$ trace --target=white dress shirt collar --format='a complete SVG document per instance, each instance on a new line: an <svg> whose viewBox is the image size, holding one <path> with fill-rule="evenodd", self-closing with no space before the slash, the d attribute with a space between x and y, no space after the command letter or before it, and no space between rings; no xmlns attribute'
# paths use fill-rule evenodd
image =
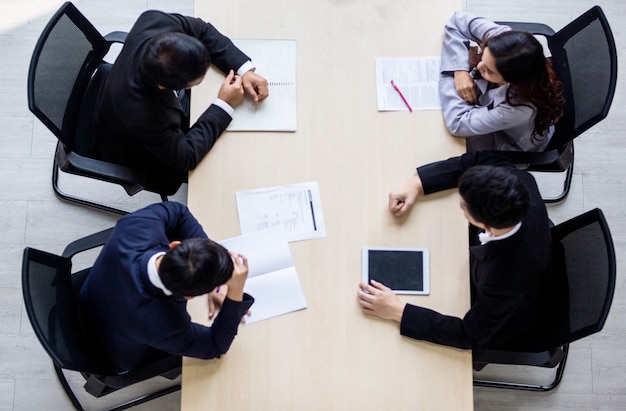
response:
<svg viewBox="0 0 626 411"><path fill-rule="evenodd" d="M483 232L478 234L479 241L481 242L481 245L484 245L491 241L503 240L512 236L517 232L518 232L521 227L522 223L519 222L508 232L499 236L495 236L490 232Z"/></svg>
<svg viewBox="0 0 626 411"><path fill-rule="evenodd" d="M152 256L149 260L147 264L147 270L149 279L152 284L156 287L163 291L166 296L171 296L173 293L164 286L158 273L156 266L156 262L157 258L165 254L165 252L158 252Z"/></svg>

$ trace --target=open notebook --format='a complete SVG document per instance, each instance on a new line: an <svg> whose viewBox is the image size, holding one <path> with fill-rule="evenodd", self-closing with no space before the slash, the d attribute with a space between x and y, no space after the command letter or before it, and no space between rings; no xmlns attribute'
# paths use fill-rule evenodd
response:
<svg viewBox="0 0 626 411"><path fill-rule="evenodd" d="M294 311L306 308L306 302L292 258L284 230L280 226L267 230L259 231L220 241L222 245L228 249L245 255L248 261L249 272L244 291L254 297L255 301L251 308L251 316L246 318L246 324L249 324Z"/></svg>
<svg viewBox="0 0 626 411"><path fill-rule="evenodd" d="M256 67L256 72L268 81L269 97L259 104L254 104L247 99L235 109L235 115L227 130L232 131L295 131L297 127L296 98L296 40L232 39L233 43L242 51L249 56Z"/></svg>

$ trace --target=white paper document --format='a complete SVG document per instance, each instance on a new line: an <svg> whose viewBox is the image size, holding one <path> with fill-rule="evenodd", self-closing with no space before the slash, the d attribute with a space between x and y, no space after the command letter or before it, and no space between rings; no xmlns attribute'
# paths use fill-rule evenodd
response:
<svg viewBox="0 0 626 411"><path fill-rule="evenodd" d="M289 242L315 238L326 237L326 232L320 197L319 188L316 181L296 184L272 187L236 192L236 198L241 231L244 234L279 226L283 227Z"/></svg>
<svg viewBox="0 0 626 411"><path fill-rule="evenodd" d="M227 130L234 131L295 131L297 127L296 98L296 40L269 40L247 39L232 39L233 43L248 56L256 67L255 72L264 77L268 82L269 96L262 103L254 104L247 97L243 103L236 107L234 117Z"/></svg>
<svg viewBox="0 0 626 411"><path fill-rule="evenodd" d="M306 308L307 305L285 235L284 231L278 227L272 229L260 231L224 240L219 243L228 249L245 255L248 261L249 272L244 291L254 297L255 301L250 310L251 314L246 320L246 325L259 321Z"/></svg>
<svg viewBox="0 0 626 411"><path fill-rule="evenodd" d="M409 109L403 99L403 95L413 110L433 110L441 108L439 96L440 56L430 56L428 57L400 57L390 58L382 57L376 58L376 73L377 103L379 111L408 111ZM391 83L392 79L399 91L394 88Z"/></svg>

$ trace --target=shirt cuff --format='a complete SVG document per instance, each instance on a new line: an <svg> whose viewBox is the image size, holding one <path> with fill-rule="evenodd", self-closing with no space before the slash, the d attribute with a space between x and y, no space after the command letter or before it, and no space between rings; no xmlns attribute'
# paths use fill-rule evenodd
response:
<svg viewBox="0 0 626 411"><path fill-rule="evenodd" d="M232 119L234 116L234 108L232 107L227 103L221 99L220 98L216 98L213 102L212 104L217 106L224 110Z"/></svg>
<svg viewBox="0 0 626 411"><path fill-rule="evenodd" d="M256 67L250 60L248 60L237 70L236 74L240 76L242 76L249 71L251 70L255 71Z"/></svg>

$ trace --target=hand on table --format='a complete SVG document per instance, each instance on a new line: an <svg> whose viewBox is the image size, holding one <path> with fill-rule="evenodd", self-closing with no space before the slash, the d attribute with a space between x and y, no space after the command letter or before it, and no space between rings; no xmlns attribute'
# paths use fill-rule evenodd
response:
<svg viewBox="0 0 626 411"><path fill-rule="evenodd" d="M255 104L263 101L269 95L268 86L267 80L254 72L255 71L251 70L242 75L243 86L246 93L251 99Z"/></svg>
<svg viewBox="0 0 626 411"><path fill-rule="evenodd" d="M416 175L396 189L389 193L389 202L388 206L391 213L398 217L405 215L412 207L416 201L419 195L423 193L422 183L419 175Z"/></svg>
<svg viewBox="0 0 626 411"><path fill-rule="evenodd" d="M380 283L371 279L371 284L359 283L359 288L357 294L358 301L364 313L368 315L373 315L386 320L391 320L400 323L406 303L402 302L391 289Z"/></svg>
<svg viewBox="0 0 626 411"><path fill-rule="evenodd" d="M244 92L243 83L241 77L235 74L233 70L230 71L224 80L218 92L218 98L229 104L233 108L239 105L243 101L244 97Z"/></svg>

